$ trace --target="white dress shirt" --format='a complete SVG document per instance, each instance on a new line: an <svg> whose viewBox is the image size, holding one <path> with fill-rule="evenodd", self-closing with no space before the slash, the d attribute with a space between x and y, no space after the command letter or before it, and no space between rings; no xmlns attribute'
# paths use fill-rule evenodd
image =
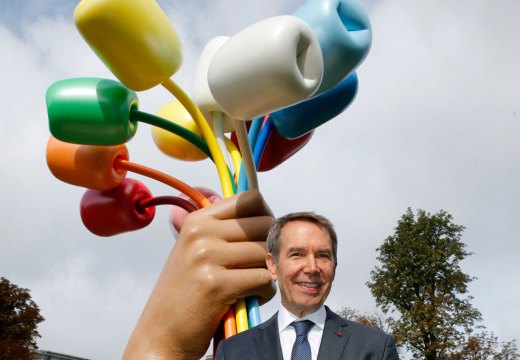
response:
<svg viewBox="0 0 520 360"><path fill-rule="evenodd" d="M278 315L278 325L281 347L284 360L290 360L293 346L296 339L296 333L294 327L290 326L293 321L310 320L315 324L308 333L307 338L309 342L311 350L311 360L317 360L317 358L325 324L326 316L326 311L323 304L316 312L303 316L305 317L300 318L290 312L280 304Z"/></svg>

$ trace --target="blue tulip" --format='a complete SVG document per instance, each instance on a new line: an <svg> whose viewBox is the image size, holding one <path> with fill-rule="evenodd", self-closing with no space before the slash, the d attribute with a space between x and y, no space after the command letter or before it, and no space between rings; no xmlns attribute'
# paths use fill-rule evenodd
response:
<svg viewBox="0 0 520 360"><path fill-rule="evenodd" d="M277 111L271 114L274 125L280 134L287 138L292 139L297 138L305 134L337 116L347 108L356 96L358 87L358 79L355 72L332 88L320 95L311 99Z"/></svg>
<svg viewBox="0 0 520 360"><path fill-rule="evenodd" d="M355 0L309 0L293 14L308 24L315 34L319 41L324 59L324 70L322 82L314 96L318 95L333 87L354 71L367 55L371 46L372 34L370 22L367 15L359 3Z"/></svg>

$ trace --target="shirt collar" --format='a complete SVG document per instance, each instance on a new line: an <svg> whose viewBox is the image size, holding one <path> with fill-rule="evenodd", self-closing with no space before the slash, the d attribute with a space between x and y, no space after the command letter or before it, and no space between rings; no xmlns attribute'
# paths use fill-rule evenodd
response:
<svg viewBox="0 0 520 360"><path fill-rule="evenodd" d="M326 312L324 304L316 311L314 313L308 314L300 318L293 314L288 310L280 303L278 315L278 324L279 332L281 332L289 326L292 322L297 321L306 320L310 320L316 324L322 330L324 329L326 317Z"/></svg>

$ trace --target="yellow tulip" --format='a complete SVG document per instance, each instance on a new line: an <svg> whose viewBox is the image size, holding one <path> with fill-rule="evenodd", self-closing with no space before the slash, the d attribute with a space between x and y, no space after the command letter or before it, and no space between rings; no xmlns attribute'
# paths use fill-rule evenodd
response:
<svg viewBox="0 0 520 360"><path fill-rule="evenodd" d="M182 61L182 53L181 44L175 30L162 10L154 0L81 0L74 12L74 20L79 31L97 55L120 81L129 88L138 91L146 90L159 84L170 78L180 66Z"/></svg>
<svg viewBox="0 0 520 360"><path fill-rule="evenodd" d="M163 129L153 126L152 129L152 136L156 145L163 153L179 160L192 161L197 161L205 159L207 155L190 142L179 136ZM163 106L157 111L156 115L177 124L198 135L201 136L201 132L197 125L190 115L179 102L172 102Z"/></svg>

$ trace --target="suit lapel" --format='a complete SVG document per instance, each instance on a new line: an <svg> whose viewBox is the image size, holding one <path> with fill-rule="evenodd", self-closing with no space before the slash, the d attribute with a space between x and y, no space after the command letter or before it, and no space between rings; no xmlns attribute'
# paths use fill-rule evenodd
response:
<svg viewBox="0 0 520 360"><path fill-rule="evenodd" d="M254 338L257 352L258 356L258 359L271 360L283 360L279 335L277 317L278 312L267 321L258 326L258 330L260 334Z"/></svg>
<svg viewBox="0 0 520 360"><path fill-rule="evenodd" d="M340 359L343 353L349 338L350 334L347 330L348 323L340 317L334 313L326 306L327 316L318 355L318 360L331 360Z"/></svg>

